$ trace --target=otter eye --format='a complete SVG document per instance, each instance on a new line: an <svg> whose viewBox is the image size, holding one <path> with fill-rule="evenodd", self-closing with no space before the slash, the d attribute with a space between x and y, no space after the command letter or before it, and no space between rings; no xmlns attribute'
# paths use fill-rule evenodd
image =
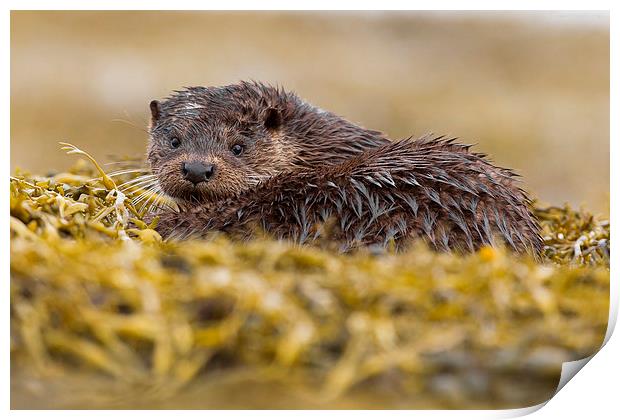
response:
<svg viewBox="0 0 620 420"><path fill-rule="evenodd" d="M232 146L231 150L233 153L233 154L237 156L241 154L243 150L243 146L242 146L239 144L234 144L236 145Z"/></svg>
<svg viewBox="0 0 620 420"><path fill-rule="evenodd" d="M176 148L178 148L181 144L181 143L180 139L176 137L172 137L170 140L170 143L171 147Z"/></svg>

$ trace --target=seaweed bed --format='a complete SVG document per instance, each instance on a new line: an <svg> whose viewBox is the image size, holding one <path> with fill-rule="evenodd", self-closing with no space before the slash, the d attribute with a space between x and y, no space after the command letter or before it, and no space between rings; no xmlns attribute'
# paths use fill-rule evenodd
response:
<svg viewBox="0 0 620 420"><path fill-rule="evenodd" d="M504 408L529 406L550 398L557 385L562 362L586 357L600 348L607 326L609 299L609 222L566 207L537 208L546 244L543 262L513 255L502 249L484 248L470 256L437 254L420 245L402 254L361 252L342 256L318 247L302 247L266 239L237 244L219 236L207 241L162 242L158 234L143 221L144 212L130 204L137 191L120 192L117 186L135 176L131 172L111 177L82 159L68 172L42 177L20 172L11 177L11 403L13 408Z"/></svg>

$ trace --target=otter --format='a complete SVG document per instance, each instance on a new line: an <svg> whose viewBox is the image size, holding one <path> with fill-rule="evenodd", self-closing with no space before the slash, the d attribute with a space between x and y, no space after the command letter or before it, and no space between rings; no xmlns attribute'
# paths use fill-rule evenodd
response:
<svg viewBox="0 0 620 420"><path fill-rule="evenodd" d="M310 105L295 94L276 87L254 82L220 87L192 87L177 91L163 102L151 101L151 124L147 160L163 192L176 201L180 211L160 210L157 229L164 238L183 238L221 232L243 239L251 238L258 228L279 239L291 240L301 244L326 239L338 244L341 251L365 247L387 247L392 243L398 251L420 238L436 250L470 252L486 245L505 244L515 251L537 255L542 248L539 226L530 209L530 198L518 185L516 172L493 165L484 154L471 152L471 146L458 143L457 139L431 136L392 141L381 132L363 128L329 112Z"/></svg>

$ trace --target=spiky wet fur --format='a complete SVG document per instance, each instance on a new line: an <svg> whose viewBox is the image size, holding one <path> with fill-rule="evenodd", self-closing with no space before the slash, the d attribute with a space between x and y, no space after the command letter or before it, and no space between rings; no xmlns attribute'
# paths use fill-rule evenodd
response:
<svg viewBox="0 0 620 420"><path fill-rule="evenodd" d="M524 191L516 185L515 172L492 165L482 154L470 152L470 147L442 137L425 137L417 140L408 139L369 149L343 162L302 170L289 170L269 178L240 195L184 208L178 213L166 212L161 215L158 229L163 236L182 238L205 235L214 231L221 231L244 239L250 237L257 226L276 237L305 243L325 237L338 243L343 251L363 246L394 244L398 250L421 238L437 250L473 251L486 244L496 245L499 240L518 252L538 253L543 248L538 224L529 209L530 202Z"/></svg>

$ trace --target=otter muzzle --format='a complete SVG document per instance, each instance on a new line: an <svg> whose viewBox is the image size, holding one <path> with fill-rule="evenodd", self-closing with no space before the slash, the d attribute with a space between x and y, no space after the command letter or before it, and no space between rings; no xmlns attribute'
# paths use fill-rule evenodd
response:
<svg viewBox="0 0 620 420"><path fill-rule="evenodd" d="M206 165L201 162L184 162L182 166L182 172L185 179L191 182L195 185L201 182L206 182L211 178L214 173L215 169L214 165L210 164Z"/></svg>

